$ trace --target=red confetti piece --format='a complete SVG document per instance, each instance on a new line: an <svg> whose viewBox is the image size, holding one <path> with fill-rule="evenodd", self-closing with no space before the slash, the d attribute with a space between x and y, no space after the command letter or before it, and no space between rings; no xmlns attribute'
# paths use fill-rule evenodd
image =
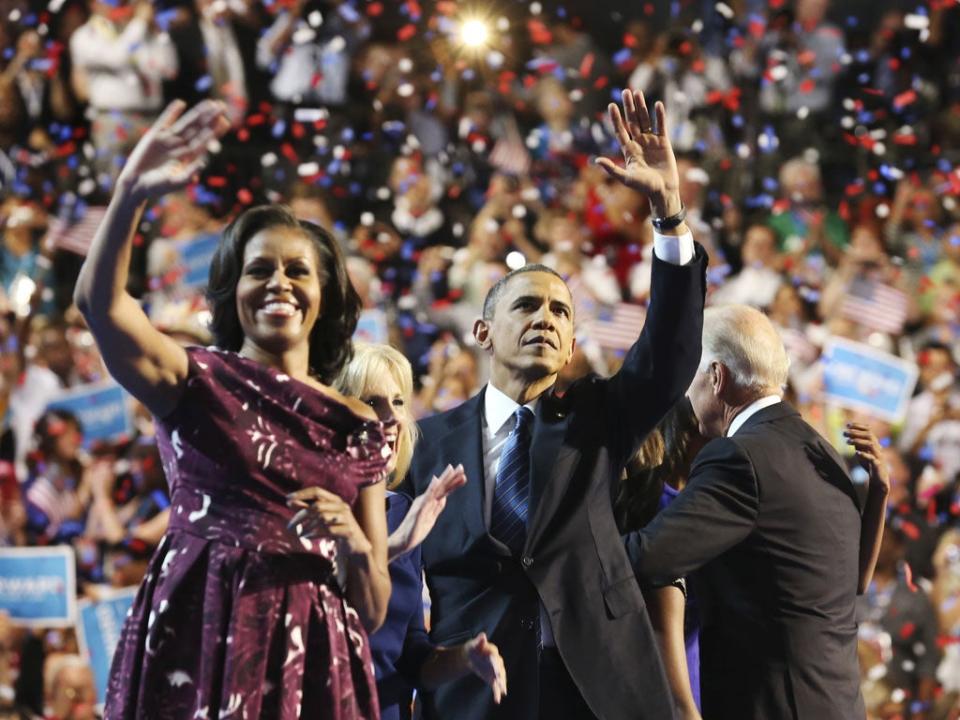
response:
<svg viewBox="0 0 960 720"><path fill-rule="evenodd" d="M242 142L247 142L250 137L250 131L246 128L240 128L237 132L237 138Z"/></svg>
<svg viewBox="0 0 960 720"><path fill-rule="evenodd" d="M799 86L799 92L806 94L812 92L815 88L815 83L812 79L808 78L802 81Z"/></svg>
<svg viewBox="0 0 960 720"><path fill-rule="evenodd" d="M893 138L894 143L898 145L902 145L911 146L917 144L917 138L915 134L895 134Z"/></svg>
<svg viewBox="0 0 960 720"><path fill-rule="evenodd" d="M913 581L913 572L911 567L909 563L904 562L904 578L907 585L911 592L917 592L917 588Z"/></svg>
<svg viewBox="0 0 960 720"><path fill-rule="evenodd" d="M598 90L602 89L609 84L609 78L606 76L599 76L593 84L594 88Z"/></svg>
<svg viewBox="0 0 960 720"><path fill-rule="evenodd" d="M252 204L253 200L253 195L249 190L245 188L241 188L237 193L237 197L240 202L246 205Z"/></svg>
<svg viewBox="0 0 960 720"><path fill-rule="evenodd" d="M368 5L366 11L369 17L379 17L383 11L383 7L382 3L378 2L373 2Z"/></svg>
<svg viewBox="0 0 960 720"><path fill-rule="evenodd" d="M590 52L585 55L581 62L579 69L579 73L582 78L586 78L590 76L594 64L595 58L594 53Z"/></svg>
<svg viewBox="0 0 960 720"><path fill-rule="evenodd" d="M913 523L908 521L904 521L901 526L902 532L910 539L916 541L920 535L920 529Z"/></svg>
<svg viewBox="0 0 960 720"><path fill-rule="evenodd" d="M417 29L415 25L411 24L407 24L400 29L397 33L397 38L402 42L411 40L417 34Z"/></svg>
<svg viewBox="0 0 960 720"><path fill-rule="evenodd" d="M901 627L898 633L902 639L907 639L911 637L916 630L916 625L912 622L906 622Z"/></svg>
<svg viewBox="0 0 960 720"><path fill-rule="evenodd" d="M295 149L293 147L290 143L283 143L281 146L281 153L291 162L296 163L298 159Z"/></svg>
<svg viewBox="0 0 960 720"><path fill-rule="evenodd" d="M209 176L206 182L209 186L214 187L221 188L226 186L227 182L226 178L222 176Z"/></svg>
<svg viewBox="0 0 960 720"><path fill-rule="evenodd" d="M895 96L892 103L895 108L899 110L913 103L917 100L917 93L911 89Z"/></svg>
<svg viewBox="0 0 960 720"><path fill-rule="evenodd" d="M261 113L257 113L251 115L247 118L246 123L248 126L253 127L258 126L264 124L267 120L266 115Z"/></svg>
<svg viewBox="0 0 960 720"><path fill-rule="evenodd" d="M535 44L550 44L553 39L551 33L543 22L535 19L530 19L527 23L528 32L530 33L531 41Z"/></svg>

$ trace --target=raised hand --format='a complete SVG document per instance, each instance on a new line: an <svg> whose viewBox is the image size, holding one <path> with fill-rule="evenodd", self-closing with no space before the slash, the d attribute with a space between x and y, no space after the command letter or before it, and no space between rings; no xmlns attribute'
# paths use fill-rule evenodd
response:
<svg viewBox="0 0 960 720"><path fill-rule="evenodd" d="M390 536L388 542L388 552L391 560L413 549L423 541L432 529L437 519L444 508L449 494L454 490L464 485L467 481L462 464L455 468L448 465L439 477L434 476L426 491L414 500L404 519L398 527Z"/></svg>
<svg viewBox="0 0 960 720"><path fill-rule="evenodd" d="M888 494L890 489L890 474L888 466L882 456L882 448L879 441L869 427L863 424L850 422L847 425L843 433L847 443L853 447L857 458L863 468L869 473L869 484Z"/></svg>
<svg viewBox="0 0 960 720"><path fill-rule="evenodd" d="M462 647L469 669L490 686L494 694L494 700L498 705L507 693L507 683L505 667L503 660L496 645L489 641L485 633L481 633L471 640L467 641Z"/></svg>
<svg viewBox="0 0 960 720"><path fill-rule="evenodd" d="M294 529L302 538L332 538L344 541L346 553L350 555L362 555L370 552L371 544L355 517L351 508L339 495L318 487L308 487L287 495L287 506L299 509L288 523L288 527Z"/></svg>
<svg viewBox="0 0 960 720"><path fill-rule="evenodd" d="M182 100L174 100L164 111L139 141L130 155L118 179L117 186L128 193L137 203L163 195L186 185L206 163L209 144L228 130L230 126L223 103L206 99L185 113L186 105Z"/></svg>
<svg viewBox="0 0 960 720"><path fill-rule="evenodd" d="M624 158L624 163L622 167L609 158L598 158L596 162L609 174L625 185L648 196L655 214L659 217L668 217L680 211L679 178L676 161L667 130L664 105L658 101L654 108L656 124L654 125L642 92L623 90L623 114L614 102L608 106L609 115Z"/></svg>

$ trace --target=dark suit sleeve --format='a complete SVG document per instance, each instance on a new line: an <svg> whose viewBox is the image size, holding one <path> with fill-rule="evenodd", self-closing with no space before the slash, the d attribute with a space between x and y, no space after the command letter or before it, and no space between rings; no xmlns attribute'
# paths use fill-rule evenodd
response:
<svg viewBox="0 0 960 720"><path fill-rule="evenodd" d="M625 536L626 549L638 579L657 585L667 584L674 578L688 574L746 538L754 528L758 510L758 492L755 474L749 458L731 439L712 440L697 456L686 489L644 529Z"/></svg>
<svg viewBox="0 0 960 720"><path fill-rule="evenodd" d="M650 431L687 390L700 361L707 257L702 247L697 243L695 257L690 263L680 266L661 261L654 255L650 304L642 332L628 353L621 368L606 384L605 405L615 462L622 467Z"/></svg>

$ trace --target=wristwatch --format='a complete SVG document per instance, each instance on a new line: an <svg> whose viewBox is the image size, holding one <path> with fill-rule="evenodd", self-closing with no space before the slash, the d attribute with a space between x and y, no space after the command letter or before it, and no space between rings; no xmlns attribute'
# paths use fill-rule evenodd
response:
<svg viewBox="0 0 960 720"><path fill-rule="evenodd" d="M684 221L686 216L686 209L682 204L679 212L665 218L651 217L651 223L656 231L661 232L674 229Z"/></svg>

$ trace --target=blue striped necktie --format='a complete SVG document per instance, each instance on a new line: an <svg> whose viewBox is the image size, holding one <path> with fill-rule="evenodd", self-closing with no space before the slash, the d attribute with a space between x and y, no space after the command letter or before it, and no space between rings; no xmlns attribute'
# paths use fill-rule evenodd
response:
<svg viewBox="0 0 960 720"><path fill-rule="evenodd" d="M491 535L506 544L515 554L522 550L525 538L528 513L529 487L529 456L531 425L534 418L533 412L525 406L520 406L515 413L517 423L504 444L497 475L492 507L490 531Z"/></svg>

